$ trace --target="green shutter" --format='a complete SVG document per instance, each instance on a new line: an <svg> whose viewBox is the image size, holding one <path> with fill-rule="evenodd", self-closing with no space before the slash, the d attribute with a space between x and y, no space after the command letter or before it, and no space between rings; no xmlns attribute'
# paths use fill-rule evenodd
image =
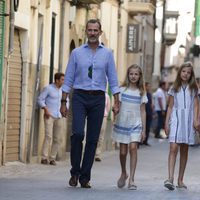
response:
<svg viewBox="0 0 200 200"><path fill-rule="evenodd" d="M199 0L196 0L195 5L195 19L196 23L195 30L195 34L196 38L198 36L200 36L200 4Z"/></svg>
<svg viewBox="0 0 200 200"><path fill-rule="evenodd" d="M4 23L5 17L1 15L5 13L5 1L0 1L0 15L1 13L0 18L0 112L1 114L2 96L2 81L3 83L2 76L3 66L4 50Z"/></svg>

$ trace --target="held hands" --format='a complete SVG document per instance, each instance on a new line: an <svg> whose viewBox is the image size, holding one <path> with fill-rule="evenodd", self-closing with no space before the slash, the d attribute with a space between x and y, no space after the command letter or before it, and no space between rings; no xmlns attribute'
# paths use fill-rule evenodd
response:
<svg viewBox="0 0 200 200"><path fill-rule="evenodd" d="M115 116L119 113L119 109L120 109L119 103L115 103L112 108L112 110Z"/></svg>

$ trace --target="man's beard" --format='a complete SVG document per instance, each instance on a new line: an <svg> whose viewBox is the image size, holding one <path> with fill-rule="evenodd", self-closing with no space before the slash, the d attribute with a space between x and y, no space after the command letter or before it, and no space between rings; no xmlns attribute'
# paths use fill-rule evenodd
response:
<svg viewBox="0 0 200 200"><path fill-rule="evenodd" d="M93 38L89 38L88 41L92 43L94 43L98 41L99 40L95 37L91 37Z"/></svg>

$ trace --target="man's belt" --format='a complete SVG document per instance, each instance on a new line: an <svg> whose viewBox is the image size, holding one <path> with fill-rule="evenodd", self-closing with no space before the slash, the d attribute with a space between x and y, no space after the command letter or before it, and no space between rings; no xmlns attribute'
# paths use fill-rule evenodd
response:
<svg viewBox="0 0 200 200"><path fill-rule="evenodd" d="M90 95L105 95L105 92L101 90L87 90L79 89L75 89L75 91L79 91L78 92Z"/></svg>

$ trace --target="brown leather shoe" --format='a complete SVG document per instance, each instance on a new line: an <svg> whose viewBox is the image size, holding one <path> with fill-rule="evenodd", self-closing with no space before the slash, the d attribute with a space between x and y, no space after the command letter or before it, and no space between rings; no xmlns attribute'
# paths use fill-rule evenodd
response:
<svg viewBox="0 0 200 200"><path fill-rule="evenodd" d="M48 164L48 160L46 159L41 159L41 164L47 165Z"/></svg>
<svg viewBox="0 0 200 200"><path fill-rule="evenodd" d="M54 165L55 167L56 163L55 160L51 160L49 163L50 165Z"/></svg>
<svg viewBox="0 0 200 200"><path fill-rule="evenodd" d="M81 184L81 188L86 188L87 189L91 188L91 186L89 182L81 182L83 183L79 183Z"/></svg>
<svg viewBox="0 0 200 200"><path fill-rule="evenodd" d="M95 159L96 162L101 162L101 158L97 157Z"/></svg>
<svg viewBox="0 0 200 200"><path fill-rule="evenodd" d="M72 176L69 181L69 185L73 187L76 187L78 183L78 177L76 176Z"/></svg>

